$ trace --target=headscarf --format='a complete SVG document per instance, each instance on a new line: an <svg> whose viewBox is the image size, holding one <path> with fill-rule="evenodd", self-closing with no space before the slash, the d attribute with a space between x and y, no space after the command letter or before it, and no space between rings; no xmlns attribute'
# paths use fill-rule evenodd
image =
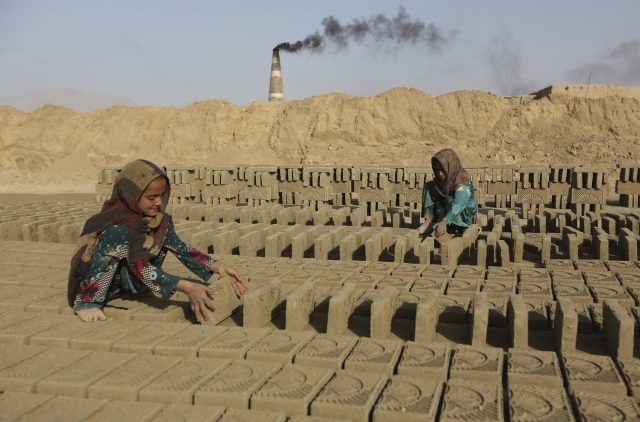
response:
<svg viewBox="0 0 640 422"><path fill-rule="evenodd" d="M467 171L463 168L460 160L457 154L451 149L443 149L435 154L431 160L433 169L435 174L435 168L438 162L446 174L445 182L441 182L436 174L433 185L434 185L437 195L441 197L453 196L457 188L465 184L470 182L470 177Z"/></svg>
<svg viewBox="0 0 640 422"><path fill-rule="evenodd" d="M95 245L95 240L100 233L109 227L115 225L123 226L128 230L129 238L129 262L133 265L139 265L155 256L160 252L168 230L169 219L164 213L170 193L170 184L165 172L152 162L145 160L135 160L125 165L115 181L110 198L104 202L101 212L89 218L84 226L71 261L71 267L68 280L68 302L72 307L81 282L87 274ZM166 181L166 186L160 211L153 217L145 216L138 206L138 202L148 185L157 177L164 177Z"/></svg>

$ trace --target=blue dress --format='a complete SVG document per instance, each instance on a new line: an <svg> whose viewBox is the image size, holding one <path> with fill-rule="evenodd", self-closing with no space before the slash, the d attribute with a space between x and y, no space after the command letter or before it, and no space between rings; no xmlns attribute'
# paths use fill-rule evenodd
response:
<svg viewBox="0 0 640 422"><path fill-rule="evenodd" d="M465 184L459 187L453 196L448 196L441 200L435 201L430 188L432 182L425 185L423 200L423 216L429 220L433 218L437 220L442 219L446 220L448 224L466 228L473 224L477 213L478 204L474 196L474 189L471 182Z"/></svg>

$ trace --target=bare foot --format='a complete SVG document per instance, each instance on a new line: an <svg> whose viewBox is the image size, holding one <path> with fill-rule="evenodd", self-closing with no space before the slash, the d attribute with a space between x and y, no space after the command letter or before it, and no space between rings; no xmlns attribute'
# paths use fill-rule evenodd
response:
<svg viewBox="0 0 640 422"><path fill-rule="evenodd" d="M82 321L88 322L99 321L103 321L108 320L102 309L98 308L86 308L88 309L76 310L74 311L79 317Z"/></svg>

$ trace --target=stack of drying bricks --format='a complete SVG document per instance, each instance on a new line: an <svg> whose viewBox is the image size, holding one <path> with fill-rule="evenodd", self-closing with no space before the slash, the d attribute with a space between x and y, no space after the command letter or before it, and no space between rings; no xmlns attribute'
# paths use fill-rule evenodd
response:
<svg viewBox="0 0 640 422"><path fill-rule="evenodd" d="M616 193L620 195L620 202L621 206L633 208L640 208L640 164L629 164L619 166L619 177L616 183Z"/></svg>
<svg viewBox="0 0 640 422"><path fill-rule="evenodd" d="M263 205L269 203L277 203L279 199L279 195L277 175L277 166L248 166L242 169L238 177L246 182L244 198L250 206Z"/></svg>
<svg viewBox="0 0 640 422"><path fill-rule="evenodd" d="M514 199L517 192L516 175L517 165L496 165L489 168L491 173L491 177L487 184L487 195L495 197L495 208L509 208L515 205Z"/></svg>
<svg viewBox="0 0 640 422"><path fill-rule="evenodd" d="M322 205L327 203L333 199L333 190L331 181L333 170L331 167L309 166L305 166L302 171L302 187L296 194L296 204L310 207L317 210Z"/></svg>
<svg viewBox="0 0 640 422"><path fill-rule="evenodd" d="M217 165L209 165L204 168L205 178L202 193L202 199L205 204L219 205L220 204L234 204L237 200L239 192L238 170L237 166Z"/></svg>
<svg viewBox="0 0 640 422"><path fill-rule="evenodd" d="M75 243L87 218L99 211L99 205L91 202L69 202L63 203L51 202L45 203L40 202L23 204L16 206L0 206L0 240L16 240L48 242Z"/></svg>
<svg viewBox="0 0 640 422"><path fill-rule="evenodd" d="M590 212L598 213L606 208L606 188L607 180L606 169L595 167L579 167L572 170L570 197L571 208L578 218Z"/></svg>
<svg viewBox="0 0 640 422"><path fill-rule="evenodd" d="M98 182L96 185L96 202L101 203L109 199L112 193L113 189L113 185L122 167L123 166L116 165L112 166L107 166L99 167L98 172Z"/></svg>
<svg viewBox="0 0 640 422"><path fill-rule="evenodd" d="M355 179L354 193L358 196L358 201L359 205L364 207L368 210L368 214L383 208L387 208L389 204L391 196L389 185L389 180L391 169L381 167L372 166L356 168Z"/></svg>
<svg viewBox="0 0 640 422"><path fill-rule="evenodd" d="M551 199L551 208L560 209L565 209L569 208L569 193L571 188L572 172L573 166L557 164L550 166L550 173L549 192Z"/></svg>
<svg viewBox="0 0 640 422"><path fill-rule="evenodd" d="M105 310L110 320L98 323L81 323L66 306L66 274L70 245L2 242L0 257L0 390L0 413L4 419L49 420L139 420L284 421L288 420L383 421L478 420L507 421L533 414L540 420L595 420L604 413L627 421L640 419L640 360L633 355L637 317L636 299L606 297L606 289L618 285L633 291L640 282L640 268L633 263L615 263L551 261L546 269L529 266L489 267L363 263L222 256L250 280L250 289L240 304L224 281L215 280L217 308L208 324L194 325L184 316L189 302L179 294L165 304L155 299L113 301ZM186 270L173 259L166 264L167 270L182 277ZM580 292L581 281L591 299ZM37 269L29 264L35 259L41 264Z"/></svg>
<svg viewBox="0 0 640 422"><path fill-rule="evenodd" d="M277 171L279 191L279 203L283 205L292 205L296 204L296 195L302 188L302 165L279 165Z"/></svg>

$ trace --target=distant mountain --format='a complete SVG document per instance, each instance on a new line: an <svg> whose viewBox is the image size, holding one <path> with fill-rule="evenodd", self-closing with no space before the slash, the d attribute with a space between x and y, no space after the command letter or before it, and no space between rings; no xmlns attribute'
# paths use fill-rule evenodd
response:
<svg viewBox="0 0 640 422"><path fill-rule="evenodd" d="M23 111L28 112L36 109L48 103L66 107L79 112L89 112L118 105L134 106L136 105L130 98L124 97L114 97L106 95L93 93L86 93L69 89L52 89L43 91L27 93L18 96L0 97L0 105L8 105Z"/></svg>

